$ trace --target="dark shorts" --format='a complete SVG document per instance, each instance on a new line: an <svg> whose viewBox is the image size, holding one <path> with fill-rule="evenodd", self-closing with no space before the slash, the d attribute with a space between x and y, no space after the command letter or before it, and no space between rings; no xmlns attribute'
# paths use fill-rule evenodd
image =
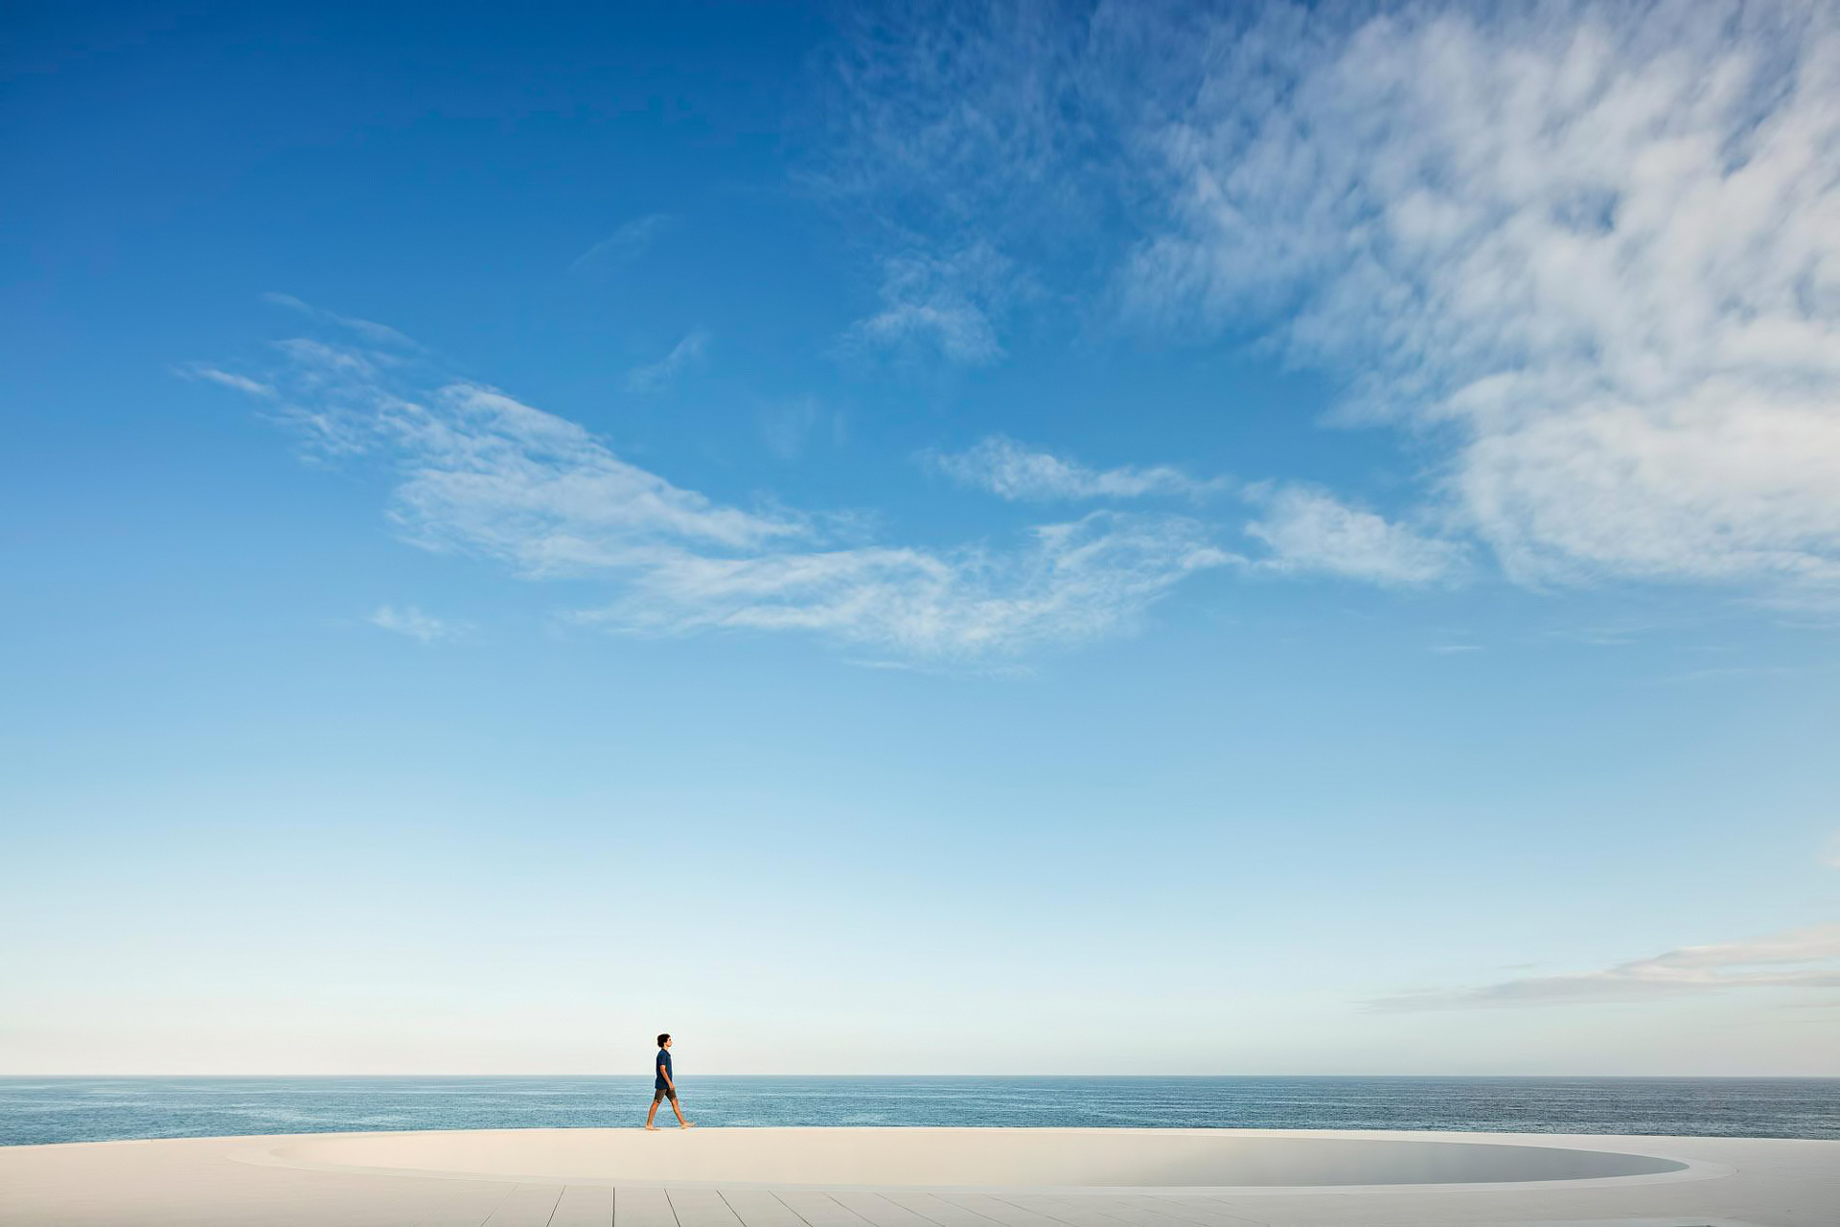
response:
<svg viewBox="0 0 1840 1227"><path fill-rule="evenodd" d="M653 1102L655 1106L667 1097L676 1103L678 1096L674 1089L663 1087L656 1087Z"/></svg>

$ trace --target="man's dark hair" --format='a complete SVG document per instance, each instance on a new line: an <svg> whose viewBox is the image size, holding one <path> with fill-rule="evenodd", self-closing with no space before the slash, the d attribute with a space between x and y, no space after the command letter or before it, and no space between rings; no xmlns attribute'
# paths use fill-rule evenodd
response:
<svg viewBox="0 0 1840 1227"><path fill-rule="evenodd" d="M660 1048L662 1048L666 1041L671 1038L669 1033L662 1033L657 1036L657 1043Z"/></svg>

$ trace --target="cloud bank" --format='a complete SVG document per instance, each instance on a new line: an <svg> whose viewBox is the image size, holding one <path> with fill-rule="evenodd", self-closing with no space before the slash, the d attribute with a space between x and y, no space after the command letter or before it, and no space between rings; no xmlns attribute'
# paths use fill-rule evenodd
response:
<svg viewBox="0 0 1840 1227"><path fill-rule="evenodd" d="M1013 541L948 548L861 544L832 529L833 517L725 504L626 461L576 423L519 402L498 389L446 374L430 359L340 342L298 337L278 344L275 369L215 382L261 395L319 456L332 461L382 460L393 475L389 515L405 540L423 549L489 560L526 579L599 578L609 585L610 597L596 607L569 611L572 621L622 632L665 635L724 629L801 632L914 660L982 661L1123 632L1186 576L1229 562L1207 526L1186 516L1098 511L1070 521L1034 525ZM416 611L384 608L372 623L426 640L445 637L452 628Z"/></svg>
<svg viewBox="0 0 1840 1227"><path fill-rule="evenodd" d="M1518 979L1457 990L1405 995L1378 1000L1371 1004L1382 1010L1417 1010L1558 1005L1603 1002L1635 1002L1695 993L1758 988L1840 988L1840 923L1788 931L1751 940L1681 948L1598 971Z"/></svg>
<svg viewBox="0 0 1840 1227"><path fill-rule="evenodd" d="M1256 6L1216 14L1146 5L931 7L922 39L859 39L841 74L855 106L834 178L950 249L972 234L1017 260L1044 216L1106 220L1060 249L1092 252L1089 264L1038 254L1025 267L1075 293L1110 286L1121 326L1202 337L1263 335L1292 359L1345 377L1349 419L1402 426L1435 457L1421 498L1488 548L1512 577L1533 585L1617 579L1721 584L1775 601L1840 604L1840 9L1803 0L1559 3L1517 5Z"/></svg>

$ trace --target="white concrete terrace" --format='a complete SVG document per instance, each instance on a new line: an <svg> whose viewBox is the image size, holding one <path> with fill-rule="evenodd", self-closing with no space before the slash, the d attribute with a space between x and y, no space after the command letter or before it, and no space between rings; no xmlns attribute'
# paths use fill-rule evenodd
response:
<svg viewBox="0 0 1840 1227"><path fill-rule="evenodd" d="M334 1134L90 1143L0 1148L0 1223L13 1227L166 1227L243 1224L277 1227L1025 1227L1541 1227L1833 1227L1840 1222L1840 1141L1353 1131L1069 1129L764 1128L691 1130L561 1129Z"/></svg>

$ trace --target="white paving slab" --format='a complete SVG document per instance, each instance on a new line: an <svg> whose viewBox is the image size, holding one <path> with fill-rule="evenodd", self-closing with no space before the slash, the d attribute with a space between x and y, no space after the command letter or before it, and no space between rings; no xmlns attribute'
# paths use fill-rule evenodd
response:
<svg viewBox="0 0 1840 1227"><path fill-rule="evenodd" d="M917 1189L892 1189L883 1191L881 1195L892 1203L913 1213L940 1227L992 1227L991 1220L964 1207L942 1200L937 1194Z"/></svg>
<svg viewBox="0 0 1840 1227"><path fill-rule="evenodd" d="M715 1188L680 1188L668 1190L669 1199L679 1227L741 1227L739 1218Z"/></svg>
<svg viewBox="0 0 1840 1227"><path fill-rule="evenodd" d="M805 1223L770 1190L745 1188L735 1189L723 1188L720 1192L725 1201L747 1227L805 1227Z"/></svg>
<svg viewBox="0 0 1840 1227"><path fill-rule="evenodd" d="M629 1187L616 1189L614 1227L678 1227L675 1211L671 1204L667 1190L661 1187Z"/></svg>
<svg viewBox="0 0 1840 1227"><path fill-rule="evenodd" d="M549 1185L517 1185L486 1221L485 1227L548 1227L563 1192L563 1187Z"/></svg>
<svg viewBox="0 0 1840 1227"><path fill-rule="evenodd" d="M938 1195L940 1200L970 1211L998 1227L1069 1227L1064 1221L1020 1206L1002 1197L988 1194L944 1192Z"/></svg>
<svg viewBox="0 0 1840 1227"><path fill-rule="evenodd" d="M865 1218L839 1203L829 1192L801 1190L778 1193L779 1200L794 1212L809 1227L867 1227Z"/></svg>
<svg viewBox="0 0 1840 1227"><path fill-rule="evenodd" d="M881 1192L840 1190L832 1194L839 1203L858 1215L873 1227L939 1227L934 1221L896 1203Z"/></svg>
<svg viewBox="0 0 1840 1227"><path fill-rule="evenodd" d="M547 1227L613 1227L616 1189L609 1186L592 1186L572 1185L565 1188Z"/></svg>
<svg viewBox="0 0 1840 1227"><path fill-rule="evenodd" d="M497 1184L471 1184L451 1191L439 1190L430 1199L431 1205L415 1223L415 1227L482 1227L516 1187Z"/></svg>
<svg viewBox="0 0 1840 1227"><path fill-rule="evenodd" d="M1242 1227L1258 1221L1214 1207L1192 1218L1176 1216L1178 1212L1189 1213L1188 1208L1175 1205L1175 1198L1158 1198L1135 1201L1122 1197L1095 1198L1077 1195L1023 1195L1008 1197L1014 1203L1052 1216L1074 1227L1182 1227L1195 1222L1203 1222L1212 1227Z"/></svg>

